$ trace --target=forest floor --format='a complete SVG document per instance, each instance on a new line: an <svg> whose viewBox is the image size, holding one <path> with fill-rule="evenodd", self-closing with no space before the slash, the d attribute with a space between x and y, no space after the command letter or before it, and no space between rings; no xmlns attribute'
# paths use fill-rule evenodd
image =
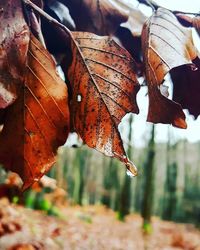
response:
<svg viewBox="0 0 200 250"><path fill-rule="evenodd" d="M117 220L114 212L101 206L77 207L67 207L62 210L62 218L45 215L43 212L31 210L18 205L11 204L5 199L0 201L0 250L44 250L102 250L106 249L113 250L161 250L159 249L168 250L176 249L195 250L200 250L200 231L196 229L193 225L180 224L162 221L157 218L153 218L153 230L152 234L148 236L144 236L141 229L142 221L140 215L131 215L126 218L126 222L121 222Z"/></svg>

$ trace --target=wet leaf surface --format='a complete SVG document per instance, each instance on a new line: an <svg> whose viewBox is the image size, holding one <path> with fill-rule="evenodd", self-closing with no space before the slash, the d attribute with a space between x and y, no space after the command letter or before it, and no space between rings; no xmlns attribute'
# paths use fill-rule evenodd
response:
<svg viewBox="0 0 200 250"><path fill-rule="evenodd" d="M168 98L161 94L160 88L166 74L173 68L186 64L192 64L192 60L197 57L197 52L193 44L191 30L184 27L180 24L175 16L169 11L165 9L159 8L156 12L147 22L144 27L142 35L143 51L146 75L149 92L149 108L147 120L154 123L168 123L181 128L186 128L185 116L182 110L181 105L170 100Z"/></svg>
<svg viewBox="0 0 200 250"><path fill-rule="evenodd" d="M200 90L200 59L196 58L193 62L196 66L196 70L193 70L189 67L184 65L179 67L172 70L170 74L173 82L173 100L176 102L180 103L184 109L188 109L190 114L192 114L196 119L200 113L200 100L199 96Z"/></svg>
<svg viewBox="0 0 200 250"><path fill-rule="evenodd" d="M19 86L23 78L24 72L29 41L29 30L24 18L22 11L22 6L20 0L2 0L0 3L0 34L1 32L0 41L0 108L4 108L8 106L14 102L17 98Z"/></svg>
<svg viewBox="0 0 200 250"><path fill-rule="evenodd" d="M31 36L31 40L28 53L26 72L24 83L24 87L21 89L21 93L16 102L8 109L3 130L0 136L0 161L8 169L18 173L24 181L24 187L27 187L44 175L49 169L55 161L54 155L58 147L64 143L67 137L69 129L69 124L68 97L66 84L61 79L56 72L55 64L51 56L43 47L35 37Z"/></svg>
<svg viewBox="0 0 200 250"><path fill-rule="evenodd" d="M129 53L108 37L100 37L91 33L73 32L73 39L72 43L73 59L68 75L72 91L71 112L74 129L81 137L84 142L89 146L96 149L108 156L119 158L123 163L127 161L121 138L118 130L118 126L122 118L129 112L138 113L139 111L136 102L136 95L139 89L139 85L133 69L133 60Z"/></svg>

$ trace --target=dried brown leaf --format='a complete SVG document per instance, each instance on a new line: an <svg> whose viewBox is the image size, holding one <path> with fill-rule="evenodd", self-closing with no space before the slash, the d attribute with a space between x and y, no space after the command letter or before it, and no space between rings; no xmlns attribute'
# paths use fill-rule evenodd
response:
<svg viewBox="0 0 200 250"><path fill-rule="evenodd" d="M200 100L199 96L200 92L200 59L198 58L197 58L192 61L196 65L196 69L192 70L191 69L191 68L186 65L184 65L174 69L170 72L171 78L173 82L173 100L176 102L180 103L184 109L188 109L189 113L193 115L196 119L199 116L200 112Z"/></svg>
<svg viewBox="0 0 200 250"><path fill-rule="evenodd" d="M113 0L80 0L82 1L74 0L63 0L64 3L69 7L70 13L75 22L77 30L83 31L92 32L99 35L109 35L114 34L117 29L121 23L128 21L128 11L121 6Z"/></svg>
<svg viewBox="0 0 200 250"><path fill-rule="evenodd" d="M197 16L193 18L192 21L193 27L195 28L199 35L200 37L200 17L198 16Z"/></svg>
<svg viewBox="0 0 200 250"><path fill-rule="evenodd" d="M142 32L143 26L146 20L147 20L147 16L143 15L145 14L137 8L131 8L130 11L129 17L127 22L122 24L121 25L121 26L126 28L129 29L134 37L140 37Z"/></svg>
<svg viewBox="0 0 200 250"><path fill-rule="evenodd" d="M6 168L19 174L24 182L24 188L28 187L35 181L43 176L49 169L55 161L55 154L58 147L64 143L67 137L69 128L69 114L67 102L67 89L66 85L61 79L56 72L55 64L51 56L44 48L37 39L31 36L31 39L28 54L26 72L24 82L24 86L21 90L21 93L17 100L8 110L3 130L0 136L0 162L3 163Z"/></svg>
<svg viewBox="0 0 200 250"><path fill-rule="evenodd" d="M185 116L182 110L181 105L170 100L161 94L160 87L164 80L165 75L173 68L186 64L192 64L192 60L197 57L197 52L193 44L191 30L182 26L171 12L160 7L151 18L146 22L142 34L142 43L146 76L149 92L149 102L148 121L156 123L168 123L181 128L186 128Z"/></svg>
<svg viewBox="0 0 200 250"><path fill-rule="evenodd" d="M29 30L23 16L22 9L21 0L0 0L0 34L1 32L0 41L0 108L4 108L8 106L14 102L17 97L17 91L23 77L24 73L25 66L29 40Z"/></svg>
<svg viewBox="0 0 200 250"><path fill-rule="evenodd" d="M71 103L73 120L73 124L76 131L87 145L98 150L108 156L119 158L123 162L127 163L122 141L118 130L118 126L121 120L127 113L131 112L138 113L138 108L136 102L136 96L139 86L133 68L133 60L129 53L123 49L111 39L107 37L100 37L91 33L73 32L72 50L73 54L73 60L68 74L73 94Z"/></svg>

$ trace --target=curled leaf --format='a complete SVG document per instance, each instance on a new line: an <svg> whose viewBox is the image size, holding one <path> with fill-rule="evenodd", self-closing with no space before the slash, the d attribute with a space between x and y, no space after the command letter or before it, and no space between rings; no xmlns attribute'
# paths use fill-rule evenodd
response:
<svg viewBox="0 0 200 250"><path fill-rule="evenodd" d="M69 129L69 113L67 103L67 89L66 85L61 79L56 72L55 64L51 56L35 37L31 36L31 39L28 54L26 72L24 82L24 87L21 89L21 93L17 100L8 110L3 130L0 135L0 161L6 168L19 174L24 182L24 189L43 176L49 169L55 161L55 154L58 147L64 143L67 137Z"/></svg>
<svg viewBox="0 0 200 250"><path fill-rule="evenodd" d="M138 113L138 108L136 102L136 96L139 86L136 76L133 69L133 59L127 51L123 49L111 39L107 37L100 37L90 33L72 32L72 44L73 60L68 75L72 91L72 99L71 103L72 111L72 119L75 130L81 137L84 142L90 147L94 148L108 156L117 157L129 167L120 135L118 130L118 126L121 120L127 113L131 112Z"/></svg>
<svg viewBox="0 0 200 250"><path fill-rule="evenodd" d="M121 24L121 26L126 28L129 29L134 37L140 37L142 32L143 26L146 20L147 20L147 16L143 15L145 14L137 8L130 8L130 11L128 21L125 23Z"/></svg>
<svg viewBox="0 0 200 250"><path fill-rule="evenodd" d="M192 20L193 26L196 30L200 37L200 17L198 16L194 17Z"/></svg>
<svg viewBox="0 0 200 250"><path fill-rule="evenodd" d="M156 123L168 123L181 128L186 128L185 116L182 110L181 105L169 99L161 94L160 87L164 80L165 75L173 68L186 64L192 64L192 60L197 57L197 52L194 46L192 38L191 30L184 27L180 24L175 16L169 11L160 7L146 23L143 29L142 36L142 43L145 68L145 73L148 85L149 93L149 102L148 121Z"/></svg>
<svg viewBox="0 0 200 250"><path fill-rule="evenodd" d="M200 113L200 100L199 96L200 92L200 60L198 57L193 60L193 64L194 63L196 68L190 69L192 68L185 65L181 66L172 70L170 73L173 84L173 100L176 102L180 103L184 109L188 109L189 113L193 115L196 119Z"/></svg>
<svg viewBox="0 0 200 250"><path fill-rule="evenodd" d="M200 37L200 17L198 16L196 16L192 17L187 15L177 13L177 16L182 24L184 24L190 27L194 27L199 35Z"/></svg>

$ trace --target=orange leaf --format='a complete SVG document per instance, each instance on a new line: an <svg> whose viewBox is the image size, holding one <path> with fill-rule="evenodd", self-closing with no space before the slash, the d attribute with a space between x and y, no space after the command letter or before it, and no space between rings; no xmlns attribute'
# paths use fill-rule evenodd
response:
<svg viewBox="0 0 200 250"><path fill-rule="evenodd" d="M192 61L197 55L196 49L194 47L192 37L191 30L183 27L178 21L176 17L169 11L160 7L152 17L148 20L143 29L142 35L143 51L145 66L145 70L149 91L149 104L148 121L156 123L168 123L181 128L186 128L185 116L180 105L168 99L168 98L161 94L160 89L162 85L165 75L173 68L181 65L188 64L192 65Z"/></svg>
<svg viewBox="0 0 200 250"><path fill-rule="evenodd" d="M23 78L29 41L29 30L23 16L21 2L20 0L0 0L0 34L1 32L0 41L0 108L4 108L8 106L14 102L17 97L17 91L21 82Z"/></svg>
<svg viewBox="0 0 200 250"><path fill-rule="evenodd" d="M127 51L123 49L111 39L107 37L100 37L90 33L76 32L72 32L72 44L73 60L68 74L73 94L71 104L72 108L73 124L76 131L87 145L98 150L108 156L115 157L128 164L120 135L118 130L118 126L124 115L130 112L138 113L138 108L136 102L136 94L139 89L139 85L133 69L133 59Z"/></svg>
<svg viewBox="0 0 200 250"><path fill-rule="evenodd" d="M56 72L55 64L51 56L44 48L35 37L31 36L31 39L28 54L26 72L23 89L21 89L21 93L17 100L8 110L3 130L0 135L0 162L4 164L6 168L18 173L24 181L24 188L28 187L35 181L43 176L49 169L55 161L54 155L59 145L62 145L65 141L67 137L69 129L69 113L67 103L68 94L66 85L61 79Z"/></svg>

